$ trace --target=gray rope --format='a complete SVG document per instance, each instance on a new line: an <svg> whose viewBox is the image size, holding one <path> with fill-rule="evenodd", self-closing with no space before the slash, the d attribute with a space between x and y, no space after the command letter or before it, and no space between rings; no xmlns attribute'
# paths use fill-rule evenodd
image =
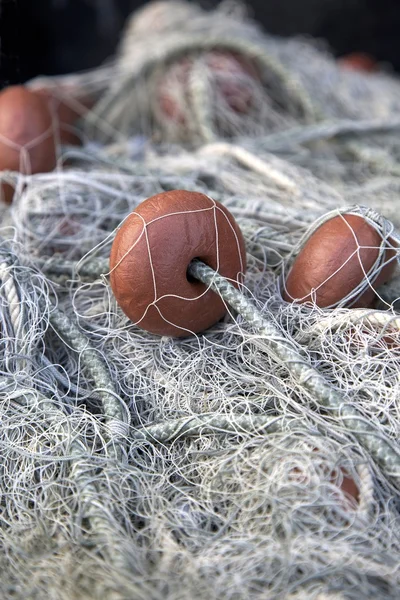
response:
<svg viewBox="0 0 400 600"><path fill-rule="evenodd" d="M208 143L213 141L218 137L214 130L212 113L210 107L210 96L212 92L203 67L195 64L192 68L189 78L188 85L188 93L191 99L192 104L191 127L199 138L204 143Z"/></svg>
<svg viewBox="0 0 400 600"><path fill-rule="evenodd" d="M99 356L97 352L90 347L90 342L83 333L79 330L78 326L61 311L57 307L52 307L49 317L51 325L67 345L73 350L81 355L82 364L86 367L93 380L96 387L96 392L101 401L106 423L110 432L123 434L114 437L110 435L108 436L113 447L110 451L112 456L117 459L121 459L124 442L128 429L129 420L128 411L123 409L122 401L118 395L107 368L103 361Z"/></svg>
<svg viewBox="0 0 400 600"><path fill-rule="evenodd" d="M83 262L77 266L76 261L71 261L67 260L61 256L56 255L52 257L40 258L35 258L35 263L48 277L57 282L64 282L75 277L75 276L84 281L93 281L101 277L101 275L108 272L109 268L109 260L99 257L91 257L90 261Z"/></svg>
<svg viewBox="0 0 400 600"><path fill-rule="evenodd" d="M124 557L118 549L115 538L116 533L115 526L112 522L113 518L102 506L101 495L94 481L93 472L93 464L89 463L93 455L82 437L71 438L70 426L66 420L64 411L51 400L36 390L22 387L18 387L14 392L9 392L9 398L20 404L28 404L44 411L49 424L54 423L57 427L61 427L61 432L65 440L69 441L70 455L65 457L70 463L70 473L79 491L79 497L84 507L84 513L79 515L79 519L86 518L90 524L89 539L92 546L100 548L102 553L117 566L123 567L125 563ZM2 393L7 387L7 381L3 379L0 385Z"/></svg>
<svg viewBox="0 0 400 600"><path fill-rule="evenodd" d="M249 300L228 281L205 264L196 260L189 265L189 272L191 276L201 281L222 297L222 299L246 320L264 339L265 347L268 351L280 364L284 364L292 376L300 386L307 390L314 400L339 418L344 426L354 434L363 446L367 449L371 456L398 485L400 477L400 452L372 426L368 423L355 407L347 403L344 397L330 386L316 370L307 364L292 342L283 337L279 330L261 314Z"/></svg>
<svg viewBox="0 0 400 600"><path fill-rule="evenodd" d="M185 417L166 422L158 423L135 430L131 434L132 440L140 440L155 441L159 443L165 443L182 438L201 435L222 434L235 434L239 435L242 433L248 434L273 433L287 429L292 429L299 424L297 419L280 416L276 417L272 417L268 415L213 415L206 414L189 417Z"/></svg>
<svg viewBox="0 0 400 600"><path fill-rule="evenodd" d="M351 136L353 137L377 134L387 134L394 133L400 129L400 119L382 120L358 121L345 119L332 122L314 123L316 124L298 126L282 132L272 134L260 139L260 144L262 148L272 151L283 151L288 150L294 145L308 144L316 141L325 140L326 141L340 137Z"/></svg>

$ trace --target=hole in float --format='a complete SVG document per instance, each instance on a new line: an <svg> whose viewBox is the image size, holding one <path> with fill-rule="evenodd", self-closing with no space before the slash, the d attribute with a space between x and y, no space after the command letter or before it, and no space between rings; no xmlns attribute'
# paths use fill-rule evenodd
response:
<svg viewBox="0 0 400 600"><path fill-rule="evenodd" d="M201 282L197 279L193 277L190 273L189 269L192 262L196 260L198 260L204 262L200 257L194 257L190 262L188 266L186 271L186 275L187 281L191 284L200 284Z"/></svg>

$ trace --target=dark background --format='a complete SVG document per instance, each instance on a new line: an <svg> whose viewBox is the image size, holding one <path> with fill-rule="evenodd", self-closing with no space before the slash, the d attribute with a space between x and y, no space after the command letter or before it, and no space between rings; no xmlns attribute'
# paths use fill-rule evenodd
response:
<svg viewBox="0 0 400 600"><path fill-rule="evenodd" d="M135 0L0 0L0 86L21 83L34 76L44 74L58 74L78 71L96 66L112 54L118 41L126 17L136 8L146 3ZM400 71L400 0L252 0L247 2L256 19L270 32L283 35L307 34L326 39L335 55L339 56L356 51L362 51L370 54L378 60L391 64L395 70ZM219 2L211 0L205 0L201 3L206 7L214 7Z"/></svg>

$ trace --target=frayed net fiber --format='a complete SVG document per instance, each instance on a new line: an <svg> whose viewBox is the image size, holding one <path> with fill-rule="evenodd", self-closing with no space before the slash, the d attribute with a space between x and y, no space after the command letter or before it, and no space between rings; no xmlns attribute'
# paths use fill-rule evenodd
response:
<svg viewBox="0 0 400 600"><path fill-rule="evenodd" d="M287 303L282 298L287 272L311 234L331 217L350 213L363 216L381 236L380 267L387 247L397 252L400 224L400 82L389 74L368 75L339 68L327 51L311 41L277 39L263 33L237 5L228 4L211 13L181 1L152 3L130 18L117 55L92 73L34 80L28 84L65 90L65 102L76 107L89 94L95 103L79 124L83 148L61 147L55 172L32 175L3 172L0 178L16 187L13 205L3 209L0 248L1 355L0 597L17 599L264 600L353 600L398 598L400 586L400 447L400 318L396 311L400 294L399 272L379 290L376 308L319 308L314 304ZM109 282L109 256L116 229L143 200L157 193L177 189L202 192L229 208L240 226L246 243L248 268L240 291L201 263L192 263L190 273L222 296L227 306L226 317L207 331L180 339L150 334L128 320L116 303ZM375 284L373 273L367 273L349 303Z"/></svg>

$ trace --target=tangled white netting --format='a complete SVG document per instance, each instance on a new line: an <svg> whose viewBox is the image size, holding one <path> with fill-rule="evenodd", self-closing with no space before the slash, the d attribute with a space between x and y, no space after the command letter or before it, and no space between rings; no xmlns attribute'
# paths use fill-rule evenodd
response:
<svg viewBox="0 0 400 600"><path fill-rule="evenodd" d="M40 85L65 86L65 102L77 103L88 94L99 99L81 124L84 147L63 149L55 172L28 176L4 172L1 177L17 186L12 208L3 209L0 253L1 361L0 591L6 598L219 599L275 598L327 600L397 598L400 584L399 460L400 322L395 310L400 294L399 274L379 290L378 306L372 309L326 309L282 301L283 279L307 232L327 214L341 214L345 208L366 216L382 235L383 247L391 247L399 229L400 83L387 74L367 75L341 70L327 53L308 41L278 40L264 34L231 5L210 15L191 5L176 2L150 5L130 21L116 58L92 73L40 80ZM264 318L260 326L229 308L225 318L206 332L181 339L155 336L132 325L118 307L108 281L110 250L116 228L143 200L159 192L176 189L200 191L223 203L233 213L245 237L248 266L241 292ZM255 61L262 76L251 84L251 111L243 115L225 100L221 79L235 91L251 76L238 68L215 74L206 56L214 48ZM156 92L162 75L192 53L195 57L177 95L185 118L168 124L159 119ZM323 378L313 392L307 382L316 371ZM325 400L328 387L341 399L339 406ZM292 356L300 356L308 377L293 366ZM374 284L367 275L362 290Z"/></svg>

